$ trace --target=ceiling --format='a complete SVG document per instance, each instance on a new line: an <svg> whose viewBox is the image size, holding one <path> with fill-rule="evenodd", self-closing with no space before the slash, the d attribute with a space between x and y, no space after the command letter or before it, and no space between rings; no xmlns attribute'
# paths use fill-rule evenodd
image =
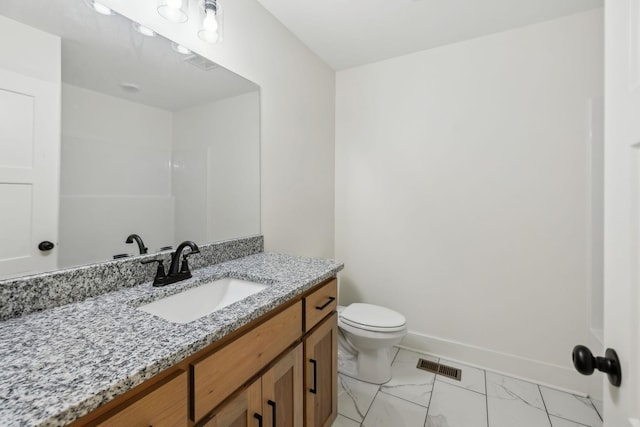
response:
<svg viewBox="0 0 640 427"><path fill-rule="evenodd" d="M62 80L67 83L113 96L171 111L175 111L256 90L257 85L196 55L182 55L172 50L170 42L160 36L146 37L135 31L128 19L118 15L106 16L98 14L87 6L84 0L0 0L0 14L62 38ZM187 59L206 63L214 68L205 71L195 65ZM129 91L123 88L123 84L135 85L140 91Z"/></svg>
<svg viewBox="0 0 640 427"><path fill-rule="evenodd" d="M257 0L333 69L339 70L499 32L601 7L604 0L370 0L294 0Z"/></svg>

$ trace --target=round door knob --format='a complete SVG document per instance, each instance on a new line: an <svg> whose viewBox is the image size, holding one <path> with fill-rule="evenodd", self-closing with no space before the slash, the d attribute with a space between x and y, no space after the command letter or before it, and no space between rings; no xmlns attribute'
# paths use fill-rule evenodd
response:
<svg viewBox="0 0 640 427"><path fill-rule="evenodd" d="M43 241L39 243L38 248L41 251L48 251L52 250L55 246L54 243L53 243L49 241Z"/></svg>
<svg viewBox="0 0 640 427"><path fill-rule="evenodd" d="M609 382L614 386L619 387L621 383L621 370L619 360L615 350L608 348L605 352L605 357L594 357L590 349L583 345L576 345L573 350L572 357L574 366L578 372L584 375L591 375L596 369L600 371L608 374Z"/></svg>

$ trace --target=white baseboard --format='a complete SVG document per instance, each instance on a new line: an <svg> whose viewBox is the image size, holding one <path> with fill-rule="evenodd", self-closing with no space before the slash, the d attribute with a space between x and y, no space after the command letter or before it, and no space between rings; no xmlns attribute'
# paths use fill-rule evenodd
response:
<svg viewBox="0 0 640 427"><path fill-rule="evenodd" d="M410 331L401 343L400 347L430 354L447 359L469 365L547 386L552 388L582 396L588 396L589 389L587 377L580 375L571 367L560 366L515 355L499 352L489 349Z"/></svg>

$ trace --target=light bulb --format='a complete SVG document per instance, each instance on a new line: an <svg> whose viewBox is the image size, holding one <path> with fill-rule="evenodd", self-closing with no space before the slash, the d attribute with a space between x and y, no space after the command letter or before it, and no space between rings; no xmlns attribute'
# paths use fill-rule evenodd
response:
<svg viewBox="0 0 640 427"><path fill-rule="evenodd" d="M205 17L203 20L202 29L198 33L199 38L204 41L210 43L216 43L219 37L218 32L218 23L216 17L216 13L211 9L207 9Z"/></svg>
<svg viewBox="0 0 640 427"><path fill-rule="evenodd" d="M216 19L216 15L214 11L210 9L206 10L206 15L203 21L203 29L212 32L216 32L218 28L218 23Z"/></svg>

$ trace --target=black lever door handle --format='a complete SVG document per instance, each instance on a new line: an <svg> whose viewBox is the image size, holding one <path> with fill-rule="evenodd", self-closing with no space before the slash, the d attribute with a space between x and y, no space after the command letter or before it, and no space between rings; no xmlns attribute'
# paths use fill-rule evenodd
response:
<svg viewBox="0 0 640 427"><path fill-rule="evenodd" d="M263 426L262 415L258 414L259 413L254 413L254 418L258 420L258 427L262 427Z"/></svg>
<svg viewBox="0 0 640 427"><path fill-rule="evenodd" d="M276 402L268 399L267 404L272 407L272 427L276 427Z"/></svg>
<svg viewBox="0 0 640 427"><path fill-rule="evenodd" d="M609 381L614 387L619 387L621 383L621 369L619 360L615 350L608 348L605 352L605 357L594 357L590 349L583 345L576 345L573 350L572 357L574 366L578 372L584 375L591 375L595 369L608 374Z"/></svg>
<svg viewBox="0 0 640 427"><path fill-rule="evenodd" d="M54 243L53 243L49 241L43 241L39 243L38 248L39 250L44 252L52 250L55 246Z"/></svg>
<svg viewBox="0 0 640 427"><path fill-rule="evenodd" d="M317 311L318 310L322 310L332 303L335 299L335 297L329 297L329 300L324 304L320 306L316 306Z"/></svg>
<svg viewBox="0 0 640 427"><path fill-rule="evenodd" d="M317 361L313 359L310 359L310 362L313 366L313 386L310 390L311 393L316 394L317 394Z"/></svg>

